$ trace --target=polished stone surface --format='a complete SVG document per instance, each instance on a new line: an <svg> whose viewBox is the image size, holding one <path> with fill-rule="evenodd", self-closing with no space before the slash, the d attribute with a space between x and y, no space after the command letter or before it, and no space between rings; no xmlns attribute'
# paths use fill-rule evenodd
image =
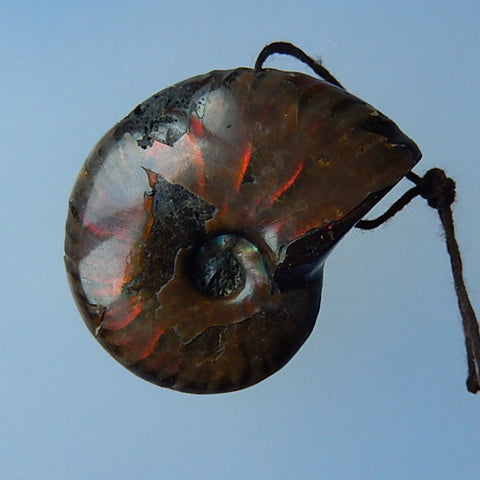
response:
<svg viewBox="0 0 480 480"><path fill-rule="evenodd" d="M115 126L96 145L83 166L72 193L68 217L65 260L74 297L90 330L114 357L137 374L159 385L200 394L235 390L256 383L282 367L300 347L313 329L320 302L323 262L334 245L370 208L414 166L421 156L417 147L387 118L361 100L321 80L303 74L269 70L255 72L245 68L229 71L217 71L182 82L151 97ZM206 260L202 249L213 238L219 249ZM202 285L211 281L213 291Z"/></svg>

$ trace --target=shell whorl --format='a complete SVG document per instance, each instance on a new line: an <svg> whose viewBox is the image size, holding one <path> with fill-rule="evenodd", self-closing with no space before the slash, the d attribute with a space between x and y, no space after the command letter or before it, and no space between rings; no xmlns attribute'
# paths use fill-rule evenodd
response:
<svg viewBox="0 0 480 480"><path fill-rule="evenodd" d="M72 290L87 325L108 351L134 373L163 386L194 393L210 393L236 390L254 384L278 370L295 354L312 330L319 309L324 259L336 243L421 157L417 148L392 122L361 100L326 82L302 74L269 70L240 69L214 72L182 82L149 98L104 136L89 155L73 189L67 223L66 264Z"/></svg>

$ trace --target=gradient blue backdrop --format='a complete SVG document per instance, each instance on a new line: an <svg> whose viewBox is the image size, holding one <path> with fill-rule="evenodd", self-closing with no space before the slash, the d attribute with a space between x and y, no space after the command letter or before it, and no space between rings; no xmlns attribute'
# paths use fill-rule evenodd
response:
<svg viewBox="0 0 480 480"><path fill-rule="evenodd" d="M466 366L461 328L442 234L436 214L420 199L378 232L352 232L333 253L327 262L321 312L314 334L286 368L255 387L237 393L214 396L194 396L161 389L136 378L110 358L87 332L71 298L63 268L64 221L71 187L86 155L101 135L145 98L177 81L215 69L251 66L263 45L274 40L292 41L314 56L318 55L347 88L392 117L420 146L424 154L418 173L439 165L457 180L456 224L473 303L480 309L479 236L479 139L480 5L478 1L367 2L277 1L129 1L1 2L0 31L1 258L2 328L0 339L0 478L9 479L298 479L461 479L478 477L480 452L480 398L467 393L464 386ZM287 69L300 69L297 62L277 56L267 65ZM403 181L376 211L380 211L410 185Z"/></svg>

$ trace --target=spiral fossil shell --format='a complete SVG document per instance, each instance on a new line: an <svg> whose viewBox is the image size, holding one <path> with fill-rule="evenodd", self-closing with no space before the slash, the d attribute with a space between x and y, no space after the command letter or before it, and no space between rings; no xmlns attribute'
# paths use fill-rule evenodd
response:
<svg viewBox="0 0 480 480"><path fill-rule="evenodd" d="M363 101L322 80L294 72L242 69L216 71L178 83L144 101L105 135L88 156L73 189L68 211L65 261L73 295L89 329L110 354L136 374L159 385L187 392L210 393L238 390L258 382L281 368L297 351L312 331L319 308L324 260L335 244L375 203L411 169L421 156L417 147L391 121Z"/></svg>

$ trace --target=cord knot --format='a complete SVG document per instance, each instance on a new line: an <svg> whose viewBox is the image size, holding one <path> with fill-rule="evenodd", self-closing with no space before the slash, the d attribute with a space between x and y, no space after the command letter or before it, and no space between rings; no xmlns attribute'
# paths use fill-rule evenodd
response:
<svg viewBox="0 0 480 480"><path fill-rule="evenodd" d="M455 183L451 178L447 177L444 171L437 168L433 168L426 173L417 185L418 186L420 195L427 200L429 206L438 210L450 206L453 202L455 198Z"/></svg>

